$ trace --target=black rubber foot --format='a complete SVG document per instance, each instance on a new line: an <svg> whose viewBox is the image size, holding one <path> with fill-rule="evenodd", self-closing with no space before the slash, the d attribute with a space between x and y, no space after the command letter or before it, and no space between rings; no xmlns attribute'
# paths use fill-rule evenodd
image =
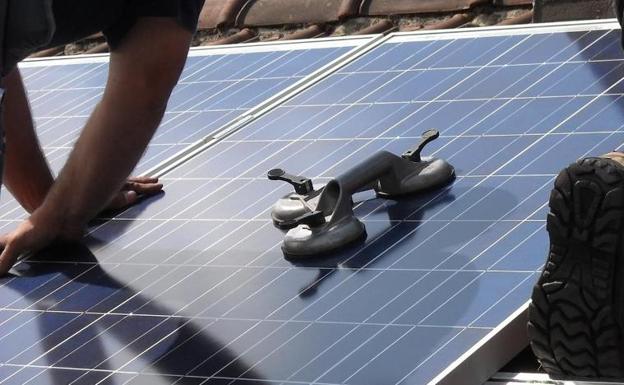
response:
<svg viewBox="0 0 624 385"><path fill-rule="evenodd" d="M622 272L622 246L624 215L624 172L621 166L609 159L588 158L571 165L560 173L550 196L550 212L547 219L547 227L550 238L550 250L544 270L533 292L529 312L528 331L532 348L543 368L554 377L618 379L624 378L622 327L622 283L624 279Z"/></svg>

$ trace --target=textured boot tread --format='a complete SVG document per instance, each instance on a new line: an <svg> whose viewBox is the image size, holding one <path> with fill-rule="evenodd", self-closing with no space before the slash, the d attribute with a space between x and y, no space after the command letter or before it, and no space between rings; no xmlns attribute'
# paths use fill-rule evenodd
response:
<svg viewBox="0 0 624 385"><path fill-rule="evenodd" d="M550 196L550 212L547 218L547 228L550 238L550 249L544 269L533 291L529 312L528 332L532 349L545 370L553 376L616 379L624 378L624 358L622 324L617 308L621 298L616 280L619 273L624 213L624 169L610 160L599 158L587 158L574 163L560 173L555 181L555 187Z"/></svg>

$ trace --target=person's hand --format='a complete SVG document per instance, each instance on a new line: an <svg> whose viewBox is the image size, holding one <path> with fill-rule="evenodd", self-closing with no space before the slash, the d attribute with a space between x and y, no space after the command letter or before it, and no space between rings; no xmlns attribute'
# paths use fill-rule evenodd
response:
<svg viewBox="0 0 624 385"><path fill-rule="evenodd" d="M0 247L2 251L0 255L0 276L5 275L11 268L20 256L38 251L49 245L56 240L78 240L82 235L82 229L77 227L72 229L68 226L64 226L59 217L55 215L49 215L37 209L28 219L24 221L12 232L0 237Z"/></svg>
<svg viewBox="0 0 624 385"><path fill-rule="evenodd" d="M163 184L159 183L158 178L148 177L130 177L126 182L119 193L116 194L106 208L105 211L115 211L123 209L133 205L133 204L137 203L140 196L151 196L160 193L163 188Z"/></svg>
<svg viewBox="0 0 624 385"><path fill-rule="evenodd" d="M0 237L0 276L5 275L15 263L19 257L37 252L56 241L77 241L81 239L84 229L84 224L73 223L70 218L65 218L62 214L51 208L42 206L33 213L28 219L24 221L13 231ZM149 196L161 192L163 186L159 183L157 178L141 177L129 178L120 191L110 202L107 209L112 210L118 210L130 206L138 201L139 196Z"/></svg>

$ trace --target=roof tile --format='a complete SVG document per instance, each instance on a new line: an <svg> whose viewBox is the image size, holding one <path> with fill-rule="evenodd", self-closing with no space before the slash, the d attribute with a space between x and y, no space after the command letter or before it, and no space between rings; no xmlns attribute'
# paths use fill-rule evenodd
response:
<svg viewBox="0 0 624 385"><path fill-rule="evenodd" d="M606 18L615 17L614 9L611 0L536 0L534 7L534 20L537 22L548 22L591 19Z"/></svg>
<svg viewBox="0 0 624 385"><path fill-rule="evenodd" d="M105 53L109 52L110 48L108 44L109 43L103 42L101 43L96 45L92 47L85 51L85 54L94 54Z"/></svg>
<svg viewBox="0 0 624 385"><path fill-rule="evenodd" d="M299 24L320 23L338 21L341 12L344 12L343 4L343 0L249 0L237 17L236 24L240 26L268 26L288 24Z"/></svg>
<svg viewBox="0 0 624 385"><path fill-rule="evenodd" d="M375 34L384 33L396 29L395 25L391 20L385 19L381 21L361 30L357 31L354 35L360 35Z"/></svg>
<svg viewBox="0 0 624 385"><path fill-rule="evenodd" d="M428 13L447 12L465 10L469 9L477 5L491 3L491 0L400 0L369 0L362 3L361 10L362 14L374 16L381 15L411 14L420 13Z"/></svg>
<svg viewBox="0 0 624 385"><path fill-rule="evenodd" d="M512 6L527 5L531 5L533 4L533 0L494 0L494 5L499 6Z"/></svg>
<svg viewBox="0 0 624 385"><path fill-rule="evenodd" d="M530 14L525 14L509 19L505 19L531 8L533 0L206 0L200 17L199 30L193 45L228 44L257 40L295 39L330 35L337 36L375 32L383 32L396 26L400 31L410 31L424 28L433 29L469 26L473 27L493 25L504 19L503 24L530 22ZM602 9L610 0L535 0L535 20L539 22L556 14L558 19L570 17L570 5L582 5L575 13L587 16L587 12L583 13L583 9ZM102 52L108 50L101 33L71 44L43 51L32 56L67 55L89 52ZM542 9L548 8L548 13ZM467 10L465 15L461 10Z"/></svg>
<svg viewBox="0 0 624 385"><path fill-rule="evenodd" d="M506 19L497 24L499 25L509 25L524 24L531 23L533 18L533 11L529 11L514 17Z"/></svg>
<svg viewBox="0 0 624 385"><path fill-rule="evenodd" d="M252 29L245 28L240 31L234 34L208 43L208 45L218 45L235 44L254 41L258 39L257 35Z"/></svg>
<svg viewBox="0 0 624 385"><path fill-rule="evenodd" d="M456 28L471 22L475 17L467 14L457 14L452 17L440 22L425 25L423 28L428 30Z"/></svg>
<svg viewBox="0 0 624 385"><path fill-rule="evenodd" d="M65 46L63 44L62 46L58 46L39 51L35 53L30 56L32 58L37 58L55 56L64 53Z"/></svg>
<svg viewBox="0 0 624 385"><path fill-rule="evenodd" d="M328 35L327 34L327 30L324 25L314 24L306 28L284 35L280 40L293 40L314 38Z"/></svg>
<svg viewBox="0 0 624 385"><path fill-rule="evenodd" d="M233 25L237 15L245 4L247 0L205 0L204 6L200 15L199 22L199 29L210 29Z"/></svg>

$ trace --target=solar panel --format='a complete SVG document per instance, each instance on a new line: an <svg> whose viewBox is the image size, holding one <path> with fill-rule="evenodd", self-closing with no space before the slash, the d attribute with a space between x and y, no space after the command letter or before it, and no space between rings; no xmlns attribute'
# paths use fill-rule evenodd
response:
<svg viewBox="0 0 624 385"><path fill-rule="evenodd" d="M156 133L135 172L140 175L185 149L192 143L209 138L211 134L259 104L281 92L315 71L367 40L362 38L353 40L336 39L328 44L313 42L258 44L251 46L200 48L191 51L179 83L174 90L162 123ZM100 55L88 58L77 57L65 59L27 61L21 65L21 70L30 99L38 135L52 168L56 173L60 170L89 115L102 96L108 72L108 55ZM5 194L0 199L4 219L13 219L23 217L25 213L9 195Z"/></svg>
<svg viewBox="0 0 624 385"><path fill-rule="evenodd" d="M382 44L218 142L166 175L166 195L151 199L92 229L85 246L52 250L16 267L17 277L0 280L0 338L1 383L107 383L302 384L404 384L447 383L481 383L520 347L525 335L505 335L527 301L547 250L545 223L546 201L556 172L573 159L614 149L622 144L618 106L623 70L614 23L582 23L556 26L392 35ZM266 170L279 166L324 183L381 148L400 154L417 142L421 132L433 126L443 134L427 151L454 163L459 178L447 188L396 201L379 199L365 193L357 196L355 212L367 226L367 241L327 257L294 263L284 259L279 246L284 235L270 221L270 206L290 189L265 179Z"/></svg>
<svg viewBox="0 0 624 385"><path fill-rule="evenodd" d="M288 87L353 48L358 42L339 41L321 48L316 43L293 45L276 44L260 46L254 49L228 48L199 49L192 51L180 80L171 97L165 117L151 144L153 149L159 146L184 146L205 138L225 124L251 108ZM102 95L106 80L108 65L106 55L88 59L71 59L51 61L33 61L25 63L22 68L34 115L39 123L37 127L44 147L49 148L70 147L89 115Z"/></svg>

